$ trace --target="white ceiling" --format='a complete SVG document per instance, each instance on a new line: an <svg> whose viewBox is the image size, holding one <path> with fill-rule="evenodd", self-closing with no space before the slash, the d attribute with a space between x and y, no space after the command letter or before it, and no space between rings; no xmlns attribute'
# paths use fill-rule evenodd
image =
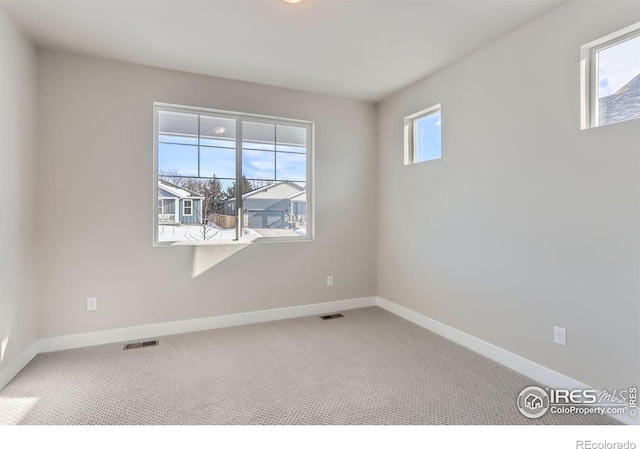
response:
<svg viewBox="0 0 640 449"><path fill-rule="evenodd" d="M560 0L308 0L293 6L280 0L0 0L0 4L21 25L40 47L60 49L164 68L376 101L463 57L515 29L560 4Z"/></svg>

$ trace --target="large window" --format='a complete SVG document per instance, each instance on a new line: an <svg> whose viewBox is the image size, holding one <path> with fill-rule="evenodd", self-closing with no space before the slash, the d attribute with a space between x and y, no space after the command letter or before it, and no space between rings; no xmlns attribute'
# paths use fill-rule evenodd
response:
<svg viewBox="0 0 640 449"><path fill-rule="evenodd" d="M605 125L640 118L640 23L633 26L604 37L582 47L582 110L582 129L586 128Z"/></svg>
<svg viewBox="0 0 640 449"><path fill-rule="evenodd" d="M439 104L406 117L404 122L405 128L405 165L420 162L428 161L442 158L441 139L441 106Z"/></svg>
<svg viewBox="0 0 640 449"><path fill-rule="evenodd" d="M312 225L313 123L303 121L161 104L155 104L155 168L154 177L155 201L159 205L154 215L155 243L163 245L169 244L220 243L282 240L286 241L311 240L313 233Z"/></svg>

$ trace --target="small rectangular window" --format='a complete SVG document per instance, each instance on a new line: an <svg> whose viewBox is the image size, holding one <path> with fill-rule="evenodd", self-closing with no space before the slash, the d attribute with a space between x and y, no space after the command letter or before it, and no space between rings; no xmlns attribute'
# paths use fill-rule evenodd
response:
<svg viewBox="0 0 640 449"><path fill-rule="evenodd" d="M581 47L582 70L582 129L610 124L640 118L640 24L636 24L585 45Z"/></svg>
<svg viewBox="0 0 640 449"><path fill-rule="evenodd" d="M442 158L441 137L441 105L439 104L406 117L404 122L405 128L405 165L420 162L428 161Z"/></svg>
<svg viewBox="0 0 640 449"><path fill-rule="evenodd" d="M183 215L186 216L192 216L192 200L185 199L183 202Z"/></svg>

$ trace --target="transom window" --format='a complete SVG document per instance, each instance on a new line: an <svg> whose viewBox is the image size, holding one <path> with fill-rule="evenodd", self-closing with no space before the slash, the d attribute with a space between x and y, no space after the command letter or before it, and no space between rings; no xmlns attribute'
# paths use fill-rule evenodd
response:
<svg viewBox="0 0 640 449"><path fill-rule="evenodd" d="M404 122L405 134L405 165L415 163L439 159L442 157L441 141L441 105L439 104L406 117Z"/></svg>
<svg viewBox="0 0 640 449"><path fill-rule="evenodd" d="M247 242L266 240L310 240L312 236L312 165L313 122L162 104L155 104L155 168L154 187L158 204L158 212L155 216L155 244L175 244ZM182 214L177 214L181 206Z"/></svg>
<svg viewBox="0 0 640 449"><path fill-rule="evenodd" d="M640 118L640 23L611 34L581 47L582 69L582 128L595 127Z"/></svg>

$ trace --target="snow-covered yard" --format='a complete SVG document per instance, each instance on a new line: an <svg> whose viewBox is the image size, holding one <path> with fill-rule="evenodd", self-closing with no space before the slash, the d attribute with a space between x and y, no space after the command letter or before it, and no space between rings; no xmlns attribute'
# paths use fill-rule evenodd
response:
<svg viewBox="0 0 640 449"><path fill-rule="evenodd" d="M235 240L235 229L225 229L212 225L184 225L180 226L170 225L159 225L158 230L158 240L162 242L183 241L205 241L212 242L225 240L230 241ZM251 229L243 229L243 240L251 241L261 236Z"/></svg>
<svg viewBox="0 0 640 449"><path fill-rule="evenodd" d="M184 225L180 226L170 225L159 225L158 230L158 240L162 242L173 242L180 241L189 242L205 241L209 242L222 241L231 241L235 239L235 229L224 229L212 224L204 226L200 225ZM243 228L242 241L252 241L260 237L305 236L307 230L300 228L294 230L284 229L255 229Z"/></svg>

